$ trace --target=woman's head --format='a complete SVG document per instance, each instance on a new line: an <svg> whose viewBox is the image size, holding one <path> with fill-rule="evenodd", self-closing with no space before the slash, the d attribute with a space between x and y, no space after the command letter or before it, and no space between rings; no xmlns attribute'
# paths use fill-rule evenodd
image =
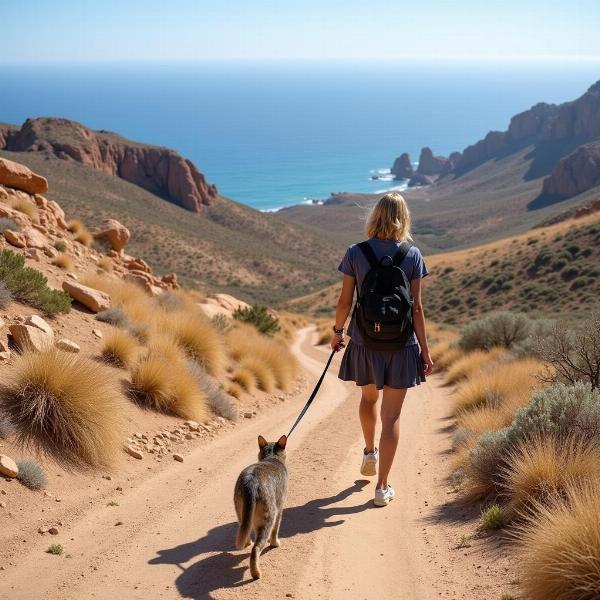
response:
<svg viewBox="0 0 600 600"><path fill-rule="evenodd" d="M369 216L366 227L366 234L370 237L376 237L382 239L391 239L404 241L411 238L410 227L411 223L409 209L403 197L398 192L392 192L384 195L377 203L372 210Z"/></svg>

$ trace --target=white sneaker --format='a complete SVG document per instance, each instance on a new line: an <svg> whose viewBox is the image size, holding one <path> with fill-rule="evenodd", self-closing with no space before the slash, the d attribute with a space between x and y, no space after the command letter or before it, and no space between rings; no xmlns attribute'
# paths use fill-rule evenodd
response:
<svg viewBox="0 0 600 600"><path fill-rule="evenodd" d="M381 507L386 506L394 499L395 493L391 485L388 484L386 489L375 489L374 505Z"/></svg>
<svg viewBox="0 0 600 600"><path fill-rule="evenodd" d="M378 450L376 447L373 452L367 453L365 448L363 455L362 464L360 469L360 473L365 476L375 476L378 458Z"/></svg>

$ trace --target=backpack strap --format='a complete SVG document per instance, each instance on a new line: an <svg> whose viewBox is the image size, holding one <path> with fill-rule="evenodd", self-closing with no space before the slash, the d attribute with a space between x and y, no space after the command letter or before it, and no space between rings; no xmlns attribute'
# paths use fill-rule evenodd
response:
<svg viewBox="0 0 600 600"><path fill-rule="evenodd" d="M402 262L405 258L413 245L407 242L403 242L396 253L393 258L393 264L398 267L400 267Z"/></svg>
<svg viewBox="0 0 600 600"><path fill-rule="evenodd" d="M371 268L374 268L378 266L379 262L376 255L374 251L368 242L369 241L363 241L357 245L361 251L368 261Z"/></svg>

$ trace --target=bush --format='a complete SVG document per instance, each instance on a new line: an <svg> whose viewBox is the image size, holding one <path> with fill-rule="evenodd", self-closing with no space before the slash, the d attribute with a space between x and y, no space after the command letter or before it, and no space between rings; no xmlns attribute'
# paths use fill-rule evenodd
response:
<svg viewBox="0 0 600 600"><path fill-rule="evenodd" d="M0 231L5 231L3 230L9 229L13 231L19 231L19 227L17 223L11 219L7 218L0 218Z"/></svg>
<svg viewBox="0 0 600 600"><path fill-rule="evenodd" d="M47 550L46 552L53 555L62 555L64 551L63 545L59 544L51 544Z"/></svg>
<svg viewBox="0 0 600 600"><path fill-rule="evenodd" d="M600 511L600 491L594 484L570 487L565 499L556 498L548 507L542 503L536 504L530 517L515 532L515 539L520 546L519 561L522 574L522 589L525 597L531 600L597 600L600 587L600 522L598 518Z"/></svg>
<svg viewBox="0 0 600 600"><path fill-rule="evenodd" d="M95 318L100 321L119 327L125 327L128 325L128 321L126 315L121 309L112 307L111 308L101 311L95 315Z"/></svg>
<svg viewBox="0 0 600 600"><path fill-rule="evenodd" d="M223 334L228 333L231 329L232 326L231 319L223 314L217 314L212 317L211 322L214 327Z"/></svg>
<svg viewBox="0 0 600 600"><path fill-rule="evenodd" d="M62 269L67 270L73 270L73 260L67 254L61 253L52 260L52 264Z"/></svg>
<svg viewBox="0 0 600 600"><path fill-rule="evenodd" d="M507 466L507 460L510 444L507 434L508 427L497 431L484 433L479 439L476 446L469 451L468 479L467 496L473 500L481 499L496 491L499 483L500 475Z"/></svg>
<svg viewBox="0 0 600 600"><path fill-rule="evenodd" d="M67 249L67 245L65 241L61 240L57 240L54 244L54 248L58 251L64 253Z"/></svg>
<svg viewBox="0 0 600 600"><path fill-rule="evenodd" d="M480 519L481 527L486 530L494 530L502 528L505 523L505 518L503 508L498 504L494 503L483 512Z"/></svg>
<svg viewBox="0 0 600 600"><path fill-rule="evenodd" d="M0 309L5 309L12 301L12 295L10 290L4 282L0 280Z"/></svg>
<svg viewBox="0 0 600 600"><path fill-rule="evenodd" d="M254 376L260 390L270 393L274 391L276 384L275 376L266 363L259 359L247 357L242 361L241 367L251 372Z"/></svg>
<svg viewBox="0 0 600 600"><path fill-rule="evenodd" d="M280 329L279 320L269 314L267 307L262 305L254 304L249 307L236 309L232 315L234 319L251 324L261 333L272 336Z"/></svg>
<svg viewBox="0 0 600 600"><path fill-rule="evenodd" d="M204 392L206 396L208 405L212 412L217 415L235 422L238 418L238 411L236 405L232 400L232 396L224 392L213 378L208 375L204 369L194 362L190 361L188 367L195 377L200 387Z"/></svg>
<svg viewBox="0 0 600 600"><path fill-rule="evenodd" d="M71 299L69 295L61 291L48 289L46 276L31 267L25 267L25 258L7 249L0 251L0 280L10 292L14 299L39 309L49 315L53 315L60 312L67 313L71 310Z"/></svg>
<svg viewBox="0 0 600 600"><path fill-rule="evenodd" d="M184 363L169 361L155 355L150 354L137 363L131 373L131 386L130 390L132 397L142 405L155 410L187 419L204 420L206 413L206 399L194 376Z"/></svg>
<svg viewBox="0 0 600 600"><path fill-rule="evenodd" d="M101 365L93 361L53 348L43 352L26 353L19 357L0 392L0 403L14 425L17 442L23 445L46 453L59 463L69 467L78 468L111 466L122 445L124 405L122 397L112 375Z"/></svg>
<svg viewBox="0 0 600 600"><path fill-rule="evenodd" d="M18 472L17 479L27 487L33 490L37 490L45 488L48 482L46 474L40 465L33 461L27 460L17 460Z"/></svg>
<svg viewBox="0 0 600 600"><path fill-rule="evenodd" d="M96 264L98 268L104 271L109 273L113 271L113 263L110 258L106 257L100 257L97 262Z"/></svg>
<svg viewBox="0 0 600 600"><path fill-rule="evenodd" d="M116 366L124 368L128 368L132 366L136 359L138 354L138 344L136 339L125 330L116 329L109 332L106 337L102 346L101 353L101 357L106 361Z"/></svg>
<svg viewBox="0 0 600 600"><path fill-rule="evenodd" d="M463 328L459 342L460 347L468 351L480 349L487 350L493 347L501 347L510 348L515 344L527 338L531 330L531 320L524 314L505 311L492 313L467 325Z"/></svg>

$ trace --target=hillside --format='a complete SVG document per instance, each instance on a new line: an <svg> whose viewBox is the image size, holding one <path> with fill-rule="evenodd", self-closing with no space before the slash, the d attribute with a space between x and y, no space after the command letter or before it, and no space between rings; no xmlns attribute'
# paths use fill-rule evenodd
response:
<svg viewBox="0 0 600 600"><path fill-rule="evenodd" d="M571 217L554 224L533 229L525 233L469 249L436 254L425 258L431 275L424 280L423 297L428 317L439 323L460 324L492 310L507 309L529 313L538 316L566 315L575 318L585 315L598 306L600 294L600 212L584 213L582 217L576 218ZM339 283L319 292L290 302L291 308L318 316L332 316L339 291Z"/></svg>
<svg viewBox="0 0 600 600"><path fill-rule="evenodd" d="M431 178L432 184L408 189L403 194L411 207L416 241L425 251L437 251L470 246L521 232L570 208L593 200L600 192L600 147L596 141L600 136L600 83L596 83L579 99L558 106L541 103L513 117L506 132L491 131L486 137L447 159L434 156L427 147L421 155L420 175ZM366 211L377 200L376 195L336 194L320 206L297 206L281 211L281 215L292 222L320 227L328 231L343 230L347 238L359 236ZM401 162L411 164L407 156Z"/></svg>
<svg viewBox="0 0 600 600"><path fill-rule="evenodd" d="M216 197L198 213L186 210L136 185L72 160L59 159L50 153L0 151L0 156L22 163L48 179L50 188L49 197L57 199L71 217L80 219L92 227L109 216L122 222L133 233L129 245L130 253L143 256L158 273L177 271L182 283L205 290L230 292L249 301L256 300L270 305L323 287L334 280L339 250L344 245L333 236L287 222L277 215L260 212L221 197Z"/></svg>

